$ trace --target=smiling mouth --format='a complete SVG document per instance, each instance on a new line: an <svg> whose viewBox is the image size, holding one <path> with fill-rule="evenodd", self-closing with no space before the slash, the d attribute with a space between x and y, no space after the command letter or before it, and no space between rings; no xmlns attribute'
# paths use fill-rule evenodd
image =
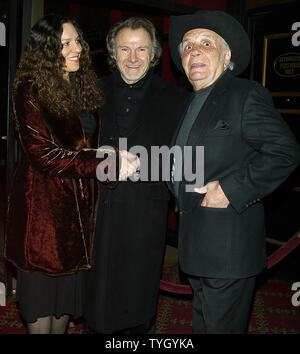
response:
<svg viewBox="0 0 300 354"><path fill-rule="evenodd" d="M138 69L141 67L139 66L130 66L132 65L128 66L130 65L125 66L129 69Z"/></svg>
<svg viewBox="0 0 300 354"><path fill-rule="evenodd" d="M79 56L74 57L68 58L69 60L74 62L77 63L79 62Z"/></svg>

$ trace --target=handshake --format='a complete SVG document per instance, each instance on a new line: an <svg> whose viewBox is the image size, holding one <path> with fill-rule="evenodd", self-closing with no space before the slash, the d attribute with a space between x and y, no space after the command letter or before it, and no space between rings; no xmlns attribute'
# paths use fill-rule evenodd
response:
<svg viewBox="0 0 300 354"><path fill-rule="evenodd" d="M121 161L119 176L119 181L123 181L128 179L130 177L140 169L140 159L135 155L127 151L123 150L119 152Z"/></svg>

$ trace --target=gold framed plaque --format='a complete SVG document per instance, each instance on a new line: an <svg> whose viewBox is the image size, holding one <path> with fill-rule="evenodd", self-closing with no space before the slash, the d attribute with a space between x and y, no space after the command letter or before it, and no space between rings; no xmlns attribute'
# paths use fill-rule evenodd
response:
<svg viewBox="0 0 300 354"><path fill-rule="evenodd" d="M293 33L281 33L279 34L271 34L264 37L263 65L262 76L262 85L268 88L273 96L274 104L281 113L292 114L300 114L300 47L294 47L291 41Z"/></svg>

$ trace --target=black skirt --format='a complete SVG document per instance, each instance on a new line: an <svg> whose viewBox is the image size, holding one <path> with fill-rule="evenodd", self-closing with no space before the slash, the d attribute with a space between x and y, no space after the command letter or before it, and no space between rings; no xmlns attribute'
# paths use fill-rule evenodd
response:
<svg viewBox="0 0 300 354"><path fill-rule="evenodd" d="M17 282L17 299L22 317L26 322L31 323L35 322L38 318L52 315L53 316L59 317L66 314L76 319L82 316L83 312L84 290L84 275L82 271L75 274L53 277L40 273L30 273L18 271Z"/></svg>

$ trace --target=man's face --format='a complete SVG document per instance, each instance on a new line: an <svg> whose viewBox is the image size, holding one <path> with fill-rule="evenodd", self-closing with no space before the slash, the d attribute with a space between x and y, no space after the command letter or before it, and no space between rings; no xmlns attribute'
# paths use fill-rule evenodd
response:
<svg viewBox="0 0 300 354"><path fill-rule="evenodd" d="M152 42L149 33L143 28L135 29L133 30L129 28L122 28L117 34L115 40L116 62L121 75L124 81L129 84L133 84L137 82L145 76L149 68L151 60L152 60L154 55L152 52Z"/></svg>
<svg viewBox="0 0 300 354"><path fill-rule="evenodd" d="M225 50L224 54L223 56L224 45L224 41L218 34L211 30L198 28L191 30L185 33L182 42L182 65L189 81L193 86L195 91L199 90L208 86L215 82L222 73L227 67L230 61L231 54L230 50Z"/></svg>

